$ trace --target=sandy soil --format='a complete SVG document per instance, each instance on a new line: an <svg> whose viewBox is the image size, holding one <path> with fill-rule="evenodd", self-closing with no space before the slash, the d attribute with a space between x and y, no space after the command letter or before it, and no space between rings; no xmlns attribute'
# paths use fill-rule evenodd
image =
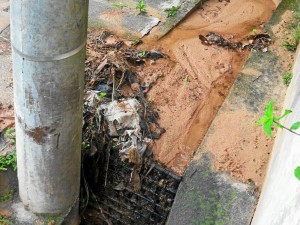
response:
<svg viewBox="0 0 300 225"><path fill-rule="evenodd" d="M209 32L216 32L236 40L240 40L251 33L254 27L259 31L262 25L270 18L276 5L270 0L233 0L229 3L225 1L213 0L204 4L202 8L198 9L185 21L164 38L159 43L164 52L168 52L171 57L176 62L174 67L165 63L156 67L162 74L148 94L149 98L153 99L153 105L160 111L160 125L166 129L166 133L157 141L153 150L156 159L179 174L183 173L193 156L228 92L249 53L245 52L230 51L212 46L203 46L198 38L199 34L205 35ZM145 69L139 76L148 80L154 73ZM142 46L143 47L151 48L151 42ZM231 166L226 166L229 171ZM233 157L234 153L228 153Z"/></svg>
<svg viewBox="0 0 300 225"><path fill-rule="evenodd" d="M261 117L261 113L256 114L247 112L245 109L240 108L232 112L222 113L215 119L214 124L217 124L217 130L213 125L212 127L211 134L202 145L203 149L209 149L214 157L214 170L230 172L231 176L237 180L252 182L261 190L274 140L266 136L261 128L253 125ZM294 54L283 48L283 43L288 40L290 32L288 28L288 23L292 18L292 13L288 10L282 17L280 23L272 28L272 31L276 34L277 40L270 48L272 52L276 52L280 60L279 63L284 71L290 71L294 60ZM242 73L254 75L258 77L261 75L259 71L252 69L243 69ZM275 109L275 114L281 114L281 108L276 106ZM280 104L285 99L276 99L276 102ZM285 87L278 87L278 88L285 92Z"/></svg>

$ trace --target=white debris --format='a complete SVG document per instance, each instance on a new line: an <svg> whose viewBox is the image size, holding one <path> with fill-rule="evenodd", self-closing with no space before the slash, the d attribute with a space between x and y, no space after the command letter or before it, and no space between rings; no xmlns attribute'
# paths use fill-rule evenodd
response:
<svg viewBox="0 0 300 225"><path fill-rule="evenodd" d="M103 110L104 117L108 124L110 136L115 137L119 137L119 141L118 145L120 148L120 155L122 160L126 159L130 159L129 153L133 150L141 156L142 156L148 145L152 141L148 138L143 138L141 131L140 123L141 119L139 113L142 108L141 104L135 99L129 99L119 102L115 101L105 104L100 105L100 109Z"/></svg>

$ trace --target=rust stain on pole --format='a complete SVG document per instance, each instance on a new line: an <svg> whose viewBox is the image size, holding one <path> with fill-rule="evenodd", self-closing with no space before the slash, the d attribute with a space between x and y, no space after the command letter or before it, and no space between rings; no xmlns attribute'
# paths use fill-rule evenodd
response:
<svg viewBox="0 0 300 225"><path fill-rule="evenodd" d="M43 144L44 142L44 137L46 134L45 135L45 130L50 129L48 128L44 128L36 127L36 128L28 130L25 130L25 133L29 136L34 139L35 142L39 144Z"/></svg>

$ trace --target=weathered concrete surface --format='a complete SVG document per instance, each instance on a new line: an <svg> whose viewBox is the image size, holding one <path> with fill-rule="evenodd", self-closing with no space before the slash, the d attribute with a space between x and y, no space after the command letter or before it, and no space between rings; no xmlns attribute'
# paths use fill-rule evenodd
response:
<svg viewBox="0 0 300 225"><path fill-rule="evenodd" d="M230 92L211 125L193 160L184 176L184 180L180 186L172 209L167 223L171 225L194 224L202 225L206 224L239 225L246 225L250 224L257 202L256 194L252 190L252 184L244 184L234 180L229 176L224 177L224 173L205 170L205 162L208 160L205 152L211 152L214 147L212 144L208 145L211 140L222 142L219 137L223 135L222 133L225 128L230 126L232 122L237 120L236 115L248 115L245 119L239 119L238 123L241 133L235 136L234 140L236 149L243 149L243 142L247 136L247 129L249 125L255 127L255 123L263 113L266 104L272 99L276 99L278 108L284 97L286 88L284 87L281 76L283 72L282 65L282 61L276 54L277 48L271 48L265 53L252 51L243 69L232 87ZM278 15L283 13L285 10L279 7L267 25L269 31L276 40L271 28L279 22ZM265 137L252 135L251 143L259 142ZM216 208L225 209L226 213L220 213ZM237 193L233 199L228 193ZM223 117L225 115L226 120L218 123ZM213 196L211 191L217 193ZM221 142L217 146L222 146ZM212 165L214 161L212 155ZM273 199L268 199L269 203ZM293 225L298 223L288 223ZM282 4L286 4L285 0ZM263 225L267 223L259 223ZM255 71L259 73L250 72Z"/></svg>
<svg viewBox="0 0 300 225"><path fill-rule="evenodd" d="M146 13L139 14L138 10L136 10L137 0L128 1L126 0L115 1L101 0L90 0L89 15L89 27L105 28L125 36L132 37L142 37L150 32L150 36L156 38L160 38L168 32L196 7L202 4L205 0L179 0L165 1L157 0L149 1L145 0L146 8ZM180 6L180 8L175 16L171 17L167 17L165 10L173 6ZM152 31L150 30L157 26L157 28Z"/></svg>
<svg viewBox="0 0 300 225"><path fill-rule="evenodd" d="M10 52L0 53L0 87L1 93L0 98L0 102L4 108L9 107L7 106L13 105L13 92L12 81L13 83L12 74L12 65ZM6 43L2 43L4 45L6 45ZM1 41L0 40L0 45L1 45ZM0 46L0 50L1 52L1 48Z"/></svg>
<svg viewBox="0 0 300 225"><path fill-rule="evenodd" d="M9 13L4 11L0 11L0 33L6 28L9 26L10 22L10 17Z"/></svg>
<svg viewBox="0 0 300 225"><path fill-rule="evenodd" d="M169 225L209 225L213 224L218 225L225 224L236 225L249 224L251 219L248 214L254 211L253 206L257 200L252 187L241 183L234 182L228 174L212 172L210 162L211 160L209 154L204 154L201 160L192 162L189 167L180 186L167 223Z"/></svg>
<svg viewBox="0 0 300 225"><path fill-rule="evenodd" d="M299 202L300 198L300 182L294 175L294 169L298 166L300 166L300 153L299 149L300 137L285 130L278 130L276 140L273 149L272 157L270 162L264 187L252 223L254 225L296 225L300 224L300 206ZM300 55L298 50L298 55L293 72L293 79L286 96L284 108L293 110L293 112L281 123L289 127L295 122L300 120Z"/></svg>
<svg viewBox="0 0 300 225"><path fill-rule="evenodd" d="M299 152L300 137L285 130L278 130L270 161L265 182L253 220L251 225L296 225L300 224L300 182L294 175L294 169L300 165L300 150ZM298 47L297 56L293 70L293 78L286 95L283 109L291 109L293 112L281 122L289 128L294 123L300 120L300 52ZM298 8L300 3L299 2L297 6Z"/></svg>

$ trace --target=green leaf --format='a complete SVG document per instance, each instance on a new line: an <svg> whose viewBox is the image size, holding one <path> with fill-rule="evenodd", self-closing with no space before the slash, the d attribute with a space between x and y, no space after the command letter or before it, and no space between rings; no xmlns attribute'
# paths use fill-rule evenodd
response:
<svg viewBox="0 0 300 225"><path fill-rule="evenodd" d="M266 117L264 116L260 118L256 123L256 125L260 125L264 123L265 123L266 119Z"/></svg>
<svg viewBox="0 0 300 225"><path fill-rule="evenodd" d="M296 122L293 124L292 125L290 128L292 130L298 130L296 129L300 128L300 121Z"/></svg>
<svg viewBox="0 0 300 225"><path fill-rule="evenodd" d="M277 122L277 127L280 128L284 128L284 126L282 124L278 123Z"/></svg>
<svg viewBox="0 0 300 225"><path fill-rule="evenodd" d="M272 137L272 131L273 123L273 119L269 119L264 123L263 128L266 134L270 137Z"/></svg>
<svg viewBox="0 0 300 225"><path fill-rule="evenodd" d="M299 166L295 168L294 173L295 177L299 180L300 180L300 166Z"/></svg>
<svg viewBox="0 0 300 225"><path fill-rule="evenodd" d="M100 92L98 95L99 98L101 99L105 97L106 97L107 93L105 92Z"/></svg>
<svg viewBox="0 0 300 225"><path fill-rule="evenodd" d="M288 109L286 109L284 113L284 114L279 117L274 117L274 120L277 121L281 120L283 118L289 114L292 113L292 110Z"/></svg>
<svg viewBox="0 0 300 225"><path fill-rule="evenodd" d="M273 108L274 102L275 101L271 100L266 107L265 111L265 115L268 119L269 118L273 117Z"/></svg>

